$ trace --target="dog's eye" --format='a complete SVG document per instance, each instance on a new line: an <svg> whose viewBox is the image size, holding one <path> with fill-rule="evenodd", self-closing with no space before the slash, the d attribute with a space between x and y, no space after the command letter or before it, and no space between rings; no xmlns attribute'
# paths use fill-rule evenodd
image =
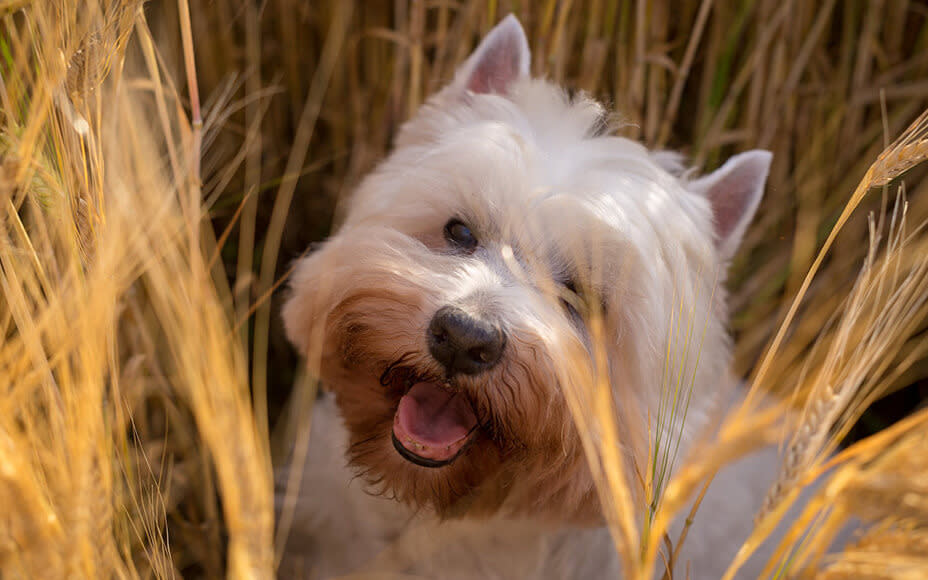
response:
<svg viewBox="0 0 928 580"><path fill-rule="evenodd" d="M585 310L585 301L583 296L578 290L576 282L572 279L568 279L561 282L562 287L565 291L560 298L560 302L568 313L572 318L581 319L580 309Z"/></svg>
<svg viewBox="0 0 928 580"><path fill-rule="evenodd" d="M581 285L571 278L567 278L559 283L564 288L560 298L560 302L571 317L578 320L582 320L583 316L592 314L591 309L590 296L588 296ZM600 311L596 314L603 315L606 311L606 302L603 297L599 303Z"/></svg>
<svg viewBox="0 0 928 580"><path fill-rule="evenodd" d="M445 224L444 235L447 241L452 245L467 252L471 252L475 250L478 244L477 240L470 228L461 221L457 219L452 219Z"/></svg>

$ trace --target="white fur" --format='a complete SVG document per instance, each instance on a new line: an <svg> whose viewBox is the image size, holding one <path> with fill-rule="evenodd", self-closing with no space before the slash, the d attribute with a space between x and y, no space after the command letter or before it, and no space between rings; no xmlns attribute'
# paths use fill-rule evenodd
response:
<svg viewBox="0 0 928 580"><path fill-rule="evenodd" d="M294 526L279 576L285 578L323 579L359 572L372 572L379 578L391 578L390 574L404 574L412 577L457 580L496 579L547 579L614 580L621 578L620 565L607 528L555 527L548 523L503 517L484 520L438 520L386 498L369 495L344 462L345 435L332 395L327 393L314 405L311 444L294 517ZM692 524L674 577L696 580L718 580L751 530L752 523L780 463L773 445L721 470L712 483ZM735 577L744 580L755 580L773 549L769 540ZM684 522L682 516L669 531L671 538L678 538ZM287 471L283 471L277 481L286 482ZM659 564L656 578L664 573Z"/></svg>
<svg viewBox="0 0 928 580"><path fill-rule="evenodd" d="M724 269L758 204L770 154L753 154L730 163L718 177L688 182L676 157L618 137L598 136L604 110L585 96L572 100L553 83L527 78L527 54L512 55L515 75L495 75L491 93L467 92L469 75L497 45L527 52L523 31L515 19L507 19L475 54L449 86L431 98L399 134L395 151L358 187L342 228L321 252L297 266L284 316L289 336L303 354L311 351L335 304L361 287L386 287L403 296L409 309L392 323L377 355L427 350L422 341L430 315L443 304L454 304L501 321L515 336L530 337L554 360L561 341L585 341L583 332L570 327L542 281L578 271L584 286L607 302L611 377L622 424L642 427L629 442L629 455L640 454L644 425L655 416L662 388L692 381L693 396L686 422L667 426L667 437L682 437L681 457L692 439L733 395L735 383L728 374L730 342L725 331ZM581 528L524 514L441 521L426 510L365 494L365 486L344 463L348 438L331 395L316 404L309 455L283 575L324 578L361 570L403 572L431 578L618 578L619 566L606 528ZM690 529L677 577L718 578L751 528L751 520L776 472L775 451L767 450L719 473ZM463 218L481 240L479 252L465 259L440 251L442 226L452 217ZM711 202L722 194L733 228L720 234L712 228L719 215ZM759 557L738 577L755 578ZM323 359L338 355L323 344ZM737 190L715 191L735 184ZM557 388L553 377L545 388Z"/></svg>

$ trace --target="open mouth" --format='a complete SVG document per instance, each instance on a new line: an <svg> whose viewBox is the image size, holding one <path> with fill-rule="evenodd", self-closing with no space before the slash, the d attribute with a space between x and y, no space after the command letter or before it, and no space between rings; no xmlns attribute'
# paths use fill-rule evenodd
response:
<svg viewBox="0 0 928 580"><path fill-rule="evenodd" d="M471 403L464 394L450 390L446 384L422 380L412 384L400 399L393 421L392 439L395 448L402 457L419 466L435 468L451 464L475 437L479 423Z"/></svg>

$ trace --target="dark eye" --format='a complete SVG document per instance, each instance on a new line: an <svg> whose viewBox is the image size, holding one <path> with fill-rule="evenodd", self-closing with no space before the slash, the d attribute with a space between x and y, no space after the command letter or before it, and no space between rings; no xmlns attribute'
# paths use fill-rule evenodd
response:
<svg viewBox="0 0 928 580"><path fill-rule="evenodd" d="M571 317L580 320L585 316L596 315L602 315L606 313L606 301L604 296L600 296L599 293L594 290L591 295L587 293L583 286L577 283L575 279L571 278L567 278L559 282L563 289L561 293L560 301L565 309ZM598 310L591 310L595 303L590 302L590 299L599 296Z"/></svg>
<svg viewBox="0 0 928 580"><path fill-rule="evenodd" d="M561 282L564 291L560 299L561 303L570 315L572 317L577 319L581 318L580 310L585 308L584 298L578 290L576 282L572 279L567 279Z"/></svg>
<svg viewBox="0 0 928 580"><path fill-rule="evenodd" d="M457 219L451 219L445 226L444 231L444 235L446 239L451 245L467 252L471 252L475 250L478 244L477 240L470 228L461 221Z"/></svg>

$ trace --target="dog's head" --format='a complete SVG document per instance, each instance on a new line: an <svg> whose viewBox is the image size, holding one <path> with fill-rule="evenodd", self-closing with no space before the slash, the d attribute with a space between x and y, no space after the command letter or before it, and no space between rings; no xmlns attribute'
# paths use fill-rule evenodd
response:
<svg viewBox="0 0 928 580"><path fill-rule="evenodd" d="M570 382L608 374L620 430L634 461L649 421L658 416L662 389L691 391L688 425L699 425L699 414L725 385L730 348L724 328L723 272L760 200L771 156L761 151L738 155L713 174L693 181L683 176L675 156L651 152L630 140L606 135L604 108L587 97L571 98L557 86L529 77L529 49L522 27L511 15L492 31L444 89L432 97L401 130L394 152L359 186L340 231L297 266L283 315L290 339L319 371L323 384L334 391L350 435L350 459L374 489L444 515L504 510L580 521L598 515L598 501L564 394ZM593 364L598 344L606 354L606 366Z"/></svg>

